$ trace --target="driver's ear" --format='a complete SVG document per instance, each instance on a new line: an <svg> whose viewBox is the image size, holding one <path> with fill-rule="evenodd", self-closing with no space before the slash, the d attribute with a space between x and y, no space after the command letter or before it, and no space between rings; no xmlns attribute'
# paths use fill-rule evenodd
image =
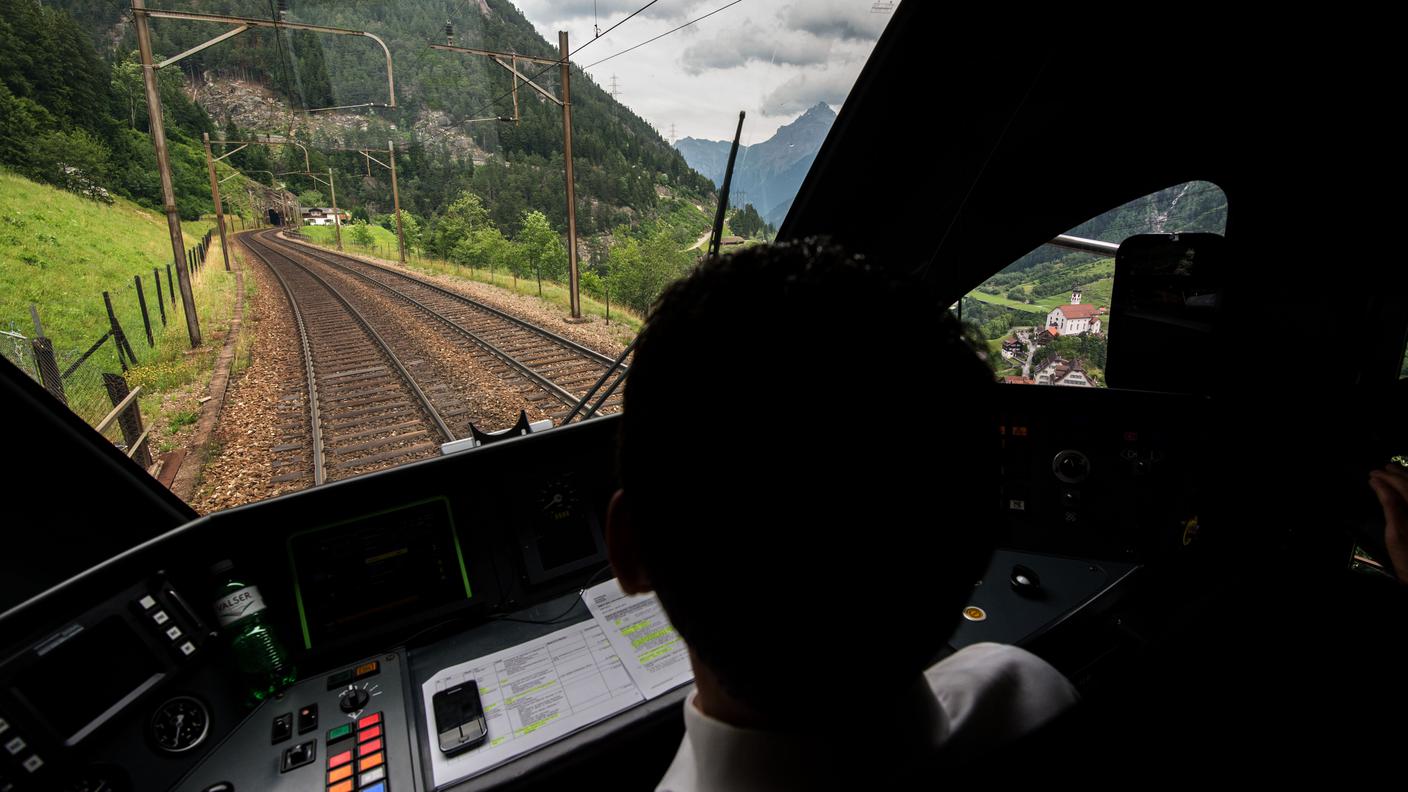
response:
<svg viewBox="0 0 1408 792"><path fill-rule="evenodd" d="M618 489L613 496L608 507L606 526L606 541L609 560L619 584L626 594L650 593L652 587L649 577L641 561L638 538L628 499L623 489Z"/></svg>

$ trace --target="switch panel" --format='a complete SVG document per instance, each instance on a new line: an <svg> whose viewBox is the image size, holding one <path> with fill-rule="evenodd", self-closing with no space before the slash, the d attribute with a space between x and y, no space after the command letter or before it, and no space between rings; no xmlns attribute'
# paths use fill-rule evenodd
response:
<svg viewBox="0 0 1408 792"><path fill-rule="evenodd" d="M359 792L376 789L406 791L417 789L414 774L407 703L403 693L405 657L400 652L383 654L331 669L323 674L300 681L278 699L268 700L179 784L172 792L201 792L213 784L228 783L235 789L268 792L347 790ZM358 706L347 712L348 702Z"/></svg>

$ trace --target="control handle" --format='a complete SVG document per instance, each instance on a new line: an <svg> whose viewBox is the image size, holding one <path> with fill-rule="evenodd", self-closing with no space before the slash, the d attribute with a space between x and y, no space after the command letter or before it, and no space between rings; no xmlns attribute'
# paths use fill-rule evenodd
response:
<svg viewBox="0 0 1408 792"><path fill-rule="evenodd" d="M362 709L366 706L369 700L370 696L366 690L357 686L356 688L351 688L340 695L339 702L339 707L345 713L353 713Z"/></svg>

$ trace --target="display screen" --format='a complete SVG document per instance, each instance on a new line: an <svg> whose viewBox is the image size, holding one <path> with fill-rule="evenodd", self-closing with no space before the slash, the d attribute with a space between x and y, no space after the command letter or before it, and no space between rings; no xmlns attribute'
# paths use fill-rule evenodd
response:
<svg viewBox="0 0 1408 792"><path fill-rule="evenodd" d="M84 629L46 651L29 667L14 677L11 690L21 699L69 745L75 745L115 713L127 699L140 693L164 676L160 663L130 625L119 616L110 616L102 622Z"/></svg>
<svg viewBox="0 0 1408 792"><path fill-rule="evenodd" d="M288 541L305 648L413 617L421 617L438 608L463 602L472 597L467 568L453 524L447 500L437 498L296 534Z"/></svg>

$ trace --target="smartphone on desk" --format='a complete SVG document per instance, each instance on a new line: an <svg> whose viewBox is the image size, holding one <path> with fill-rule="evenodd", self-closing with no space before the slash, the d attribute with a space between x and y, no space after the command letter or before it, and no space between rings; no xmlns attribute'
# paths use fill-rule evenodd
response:
<svg viewBox="0 0 1408 792"><path fill-rule="evenodd" d="M479 695L477 681L470 680L438 692L432 698L440 749L446 756L453 756L475 747L484 742L487 737L487 725Z"/></svg>

